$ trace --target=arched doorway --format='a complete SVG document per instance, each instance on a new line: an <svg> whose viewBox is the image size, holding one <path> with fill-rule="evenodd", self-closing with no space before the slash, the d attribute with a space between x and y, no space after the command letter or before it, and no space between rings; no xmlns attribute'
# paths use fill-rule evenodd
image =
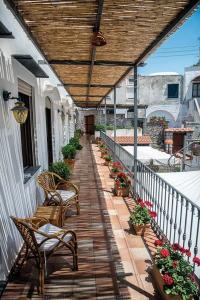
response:
<svg viewBox="0 0 200 300"><path fill-rule="evenodd" d="M48 161L48 165L50 165L53 161L53 155L52 138L52 128L51 111L51 101L48 96L47 98L46 96L45 101L45 105L46 123L46 127L47 145Z"/></svg>

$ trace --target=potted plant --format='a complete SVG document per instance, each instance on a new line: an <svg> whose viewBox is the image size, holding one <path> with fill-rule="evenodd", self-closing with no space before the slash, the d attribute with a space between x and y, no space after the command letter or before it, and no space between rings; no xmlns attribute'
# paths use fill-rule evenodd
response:
<svg viewBox="0 0 200 300"><path fill-rule="evenodd" d="M101 152L101 158L105 158L104 157L107 153L107 149L105 145L106 144L100 144L99 148Z"/></svg>
<svg viewBox="0 0 200 300"><path fill-rule="evenodd" d="M49 168L49 171L52 172L56 173L58 175L65 180L68 180L70 176L70 170L69 166L62 161L58 161L53 163L52 163ZM56 183L58 183L57 181Z"/></svg>
<svg viewBox="0 0 200 300"><path fill-rule="evenodd" d="M69 144L73 145L76 149L77 150L81 150L82 149L82 145L80 145L79 140L79 138L77 137L73 137L75 138L71 138L69 141Z"/></svg>
<svg viewBox="0 0 200 300"><path fill-rule="evenodd" d="M114 183L114 195L118 196L127 197L129 196L130 188L131 183L128 177L124 172L120 172L116 177Z"/></svg>
<svg viewBox="0 0 200 300"><path fill-rule="evenodd" d="M105 166L109 166L109 165L112 160L112 159L111 155L105 155L104 158L105 162L104 163Z"/></svg>
<svg viewBox="0 0 200 300"><path fill-rule="evenodd" d="M157 216L156 212L152 211L151 209L153 205L152 205L150 201L143 201L143 200L139 198L136 200L136 204L130 216L129 222L133 227L137 235L143 236L146 230L146 229L150 227L150 224L151 218L155 218Z"/></svg>
<svg viewBox="0 0 200 300"><path fill-rule="evenodd" d="M69 144L65 146L62 149L62 153L64 158L64 162L72 168L74 167L75 160L76 150L75 146L71 144Z"/></svg>
<svg viewBox="0 0 200 300"><path fill-rule="evenodd" d="M123 167L120 162L113 162L110 172L110 177L114 179L118 174L118 173L122 172L123 168Z"/></svg>
<svg viewBox="0 0 200 300"><path fill-rule="evenodd" d="M188 259L191 255L190 249L185 249L181 246L177 244L170 245L159 240L155 241L155 245L158 246L155 256L155 263L153 266L152 275L161 295L162 299L169 300L191 300L199 294L199 287L196 281L196 277L193 271L193 268ZM193 262L199 260L199 266L200 264L200 258L193 258Z"/></svg>

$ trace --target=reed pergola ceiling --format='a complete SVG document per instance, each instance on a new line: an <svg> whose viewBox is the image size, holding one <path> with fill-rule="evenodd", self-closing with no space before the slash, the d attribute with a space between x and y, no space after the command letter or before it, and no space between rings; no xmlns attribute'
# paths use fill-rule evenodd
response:
<svg viewBox="0 0 200 300"><path fill-rule="evenodd" d="M173 31L190 15L199 2L195 0L181 0L177 1L171 0L86 0L41 0L4 0L14 12L29 32L32 38L41 50L45 58L50 64L73 99L77 106L85 107L98 106L102 100L112 89L123 78L130 72L133 67L141 62ZM107 43L104 47L93 47L92 42L93 32L102 31Z"/></svg>

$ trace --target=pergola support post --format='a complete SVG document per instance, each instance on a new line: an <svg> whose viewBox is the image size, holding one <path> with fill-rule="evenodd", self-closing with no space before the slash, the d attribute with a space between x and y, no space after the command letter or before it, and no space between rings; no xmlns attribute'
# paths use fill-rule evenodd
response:
<svg viewBox="0 0 200 300"><path fill-rule="evenodd" d="M106 96L105 99L105 107L104 105L105 111L105 121L104 119L105 127L105 132L106 134L107 120L107 108L106 103L107 105L106 100Z"/></svg>
<svg viewBox="0 0 200 300"><path fill-rule="evenodd" d="M138 105L137 101L138 101L137 97L138 83L137 65L135 65L134 68L134 190L133 192L136 196L137 190L137 139L138 115L138 109L137 105Z"/></svg>
<svg viewBox="0 0 200 300"><path fill-rule="evenodd" d="M114 88L114 159L116 162L116 85Z"/></svg>

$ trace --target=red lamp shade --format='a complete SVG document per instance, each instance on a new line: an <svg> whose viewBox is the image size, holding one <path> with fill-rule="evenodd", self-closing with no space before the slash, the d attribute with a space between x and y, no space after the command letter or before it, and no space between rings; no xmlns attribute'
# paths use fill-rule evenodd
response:
<svg viewBox="0 0 200 300"><path fill-rule="evenodd" d="M102 33L103 32L97 31L99 32L94 32L93 40L92 41L92 45L95 46L99 47L102 46L106 45L107 43Z"/></svg>

